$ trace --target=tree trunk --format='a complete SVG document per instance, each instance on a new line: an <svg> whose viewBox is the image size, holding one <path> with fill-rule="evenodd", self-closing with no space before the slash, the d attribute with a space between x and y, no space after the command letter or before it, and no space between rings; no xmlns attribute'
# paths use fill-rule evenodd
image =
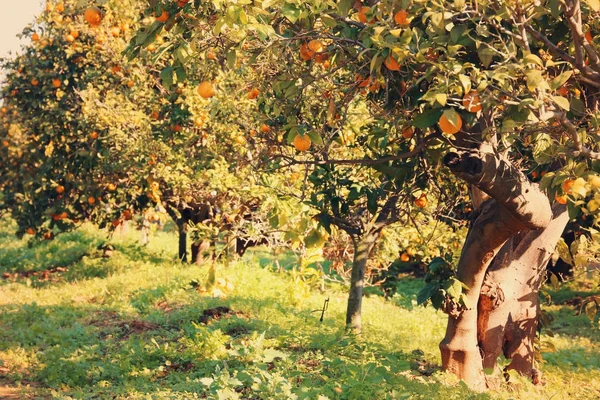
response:
<svg viewBox="0 0 600 400"><path fill-rule="evenodd" d="M534 368L534 341L537 328L537 318L539 313L538 292L546 277L546 266L568 221L568 214L565 206L556 203L553 208L553 219L546 229L528 231L514 238L503 252L503 257L498 257L490 268L485 278L479 303L478 328L478 341L483 353L483 368L494 368L498 357L502 352L511 362L508 367L537 381L539 375Z"/></svg>
<svg viewBox="0 0 600 400"><path fill-rule="evenodd" d="M183 262L187 262L187 224L184 220L180 219L177 222L179 237L179 248L178 253L179 259Z"/></svg>
<svg viewBox="0 0 600 400"><path fill-rule="evenodd" d="M477 340L477 305L486 270L498 252L509 238L523 228L524 226L494 200L488 200L482 207L481 212L474 222L468 235L461 256L457 273L457 278L466 285L469 289L466 295L469 308L453 314L449 318L445 337L440 344L443 368L456 375L474 389L485 389L485 377L483 372L481 355Z"/></svg>
<svg viewBox="0 0 600 400"><path fill-rule="evenodd" d="M500 156L488 145L484 144L478 149L459 154L451 153L445 157L444 162L454 174L476 187L475 193L479 190L491 198L482 204L479 215L473 222L461 255L457 270L457 278L468 286L467 296L468 308L464 310L451 310L445 337L440 344L443 368L453 373L474 389L485 389L486 383L483 367L493 365L501 349L515 358L513 368L531 374L532 344L537 313L537 289L541 283L540 268L533 270L549 257L564 227L564 222L560 213L554 212L546 195L511 163ZM498 289L496 282L507 283L506 288ZM505 307L498 307L501 298L507 299ZM513 258L517 263L511 268ZM486 197L478 196L481 201Z"/></svg>
<svg viewBox="0 0 600 400"><path fill-rule="evenodd" d="M362 329L361 313L364 284L364 279L366 270L367 262L379 236L379 232L368 232L361 236L353 236L354 253L349 294L346 317L346 329L355 333L360 333Z"/></svg>

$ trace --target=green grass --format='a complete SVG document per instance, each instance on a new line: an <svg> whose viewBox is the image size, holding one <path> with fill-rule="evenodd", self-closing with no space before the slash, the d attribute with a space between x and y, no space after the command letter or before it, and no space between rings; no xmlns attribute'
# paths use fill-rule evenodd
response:
<svg viewBox="0 0 600 400"><path fill-rule="evenodd" d="M544 354L544 386L536 387L523 380L484 394L473 393L441 370L437 346L445 331L445 316L431 308L416 307L415 298L422 282L408 278L401 282L400 293L389 301L373 295L364 299L364 333L360 338L346 336L343 329L346 300L345 289L333 284L322 292L288 268L294 261L290 255L282 255L279 270L268 252L251 252L241 260L217 268L217 276L230 280L235 287L225 299L213 299L192 288L190 281L205 282L209 266L182 265L175 257L176 238L170 233L157 233L148 247L138 246L139 232L112 239L117 251L112 258L102 258L96 246L105 240L102 232L89 227L30 248L10 234L11 223L0 222L0 274L9 273L0 283L0 397L26 398L163 399L292 399L591 399L600 397L598 329L584 316L574 317L573 311L560 304L549 309L557 318L554 338L543 336L555 346L557 352ZM203 311L225 306L233 311L207 321ZM320 323L321 309L327 298L330 304ZM54 268L54 272L44 275L42 270Z"/></svg>

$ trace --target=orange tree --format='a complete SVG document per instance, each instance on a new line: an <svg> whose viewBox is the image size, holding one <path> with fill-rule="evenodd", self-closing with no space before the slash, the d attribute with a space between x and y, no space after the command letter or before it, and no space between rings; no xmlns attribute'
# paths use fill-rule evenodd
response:
<svg viewBox="0 0 600 400"><path fill-rule="evenodd" d="M2 88L4 113L0 135L3 141L0 168L3 184L2 209L10 210L18 225L17 235L29 234L51 239L56 233L76 227L86 218L102 226L119 224L122 220L131 218L133 208L140 206L140 183L131 177L140 164L132 151L145 142L144 133L149 125L147 119L132 103L132 88L135 84L135 63L126 63L120 52L125 43L123 36L136 27L132 22L139 11L139 2L114 2L102 9L80 7L78 2L49 3L35 25L26 28L23 34L31 37L31 41L16 58L3 61L7 75ZM95 103L100 96L123 105L117 109L105 109L101 120L90 117L90 111L99 105ZM103 122L110 119L115 122L109 126Z"/></svg>
<svg viewBox="0 0 600 400"><path fill-rule="evenodd" d="M75 228L85 219L113 229L135 213L155 204L164 204L180 228L180 258L186 258L187 223L204 221L211 217L213 223L232 231L233 226L216 215L207 214L213 208L234 215L243 203L262 196L265 191L253 190L248 160L252 155L252 132L261 128L251 117L256 104L245 82L219 72L218 60L205 57L198 59L185 58L185 47L176 48L178 56L195 65L196 74L185 74L161 59L160 53L172 45L161 18L147 17L138 22L139 1L120 2L104 1L90 7L74 2L49 3L36 25L25 29L24 34L31 36L32 42L17 58L5 61L7 79L3 87L1 169L3 195L1 205L4 210L9 210L18 223L17 235L27 234L50 239L57 233ZM139 26L151 32L142 57L130 63L122 54L128 37ZM198 253L199 243L193 243L193 257Z"/></svg>
<svg viewBox="0 0 600 400"><path fill-rule="evenodd" d="M539 290L543 270L570 216L586 215L588 233L597 238L600 158L597 146L599 116L600 60L598 56L598 0L542 0L517 2L509 0L435 2L430 0L368 1L273 0L258 2L191 1L177 2L151 0L148 9L168 14L166 22L177 34L179 42L194 45L208 31L228 49L228 60L243 50L253 54L248 63L262 79L260 105L270 128L264 137L284 136L290 146L270 152L273 164L300 164L308 167L309 201L320 210L318 216L323 225L335 224L351 234L356 248L347 318L349 327L360 328L360 301L365 262L384 223L400 219L415 194L423 206L422 194L440 180L443 194L451 175L469 184L475 214L456 269L456 279L449 285L429 285L419 299L429 299L449 313L447 333L440 345L443 366L476 388L485 386L484 368L492 368L502 350L511 361L509 367L535 379L539 376L533 366ZM447 259L439 258L430 264L429 273L448 278L452 269Z"/></svg>

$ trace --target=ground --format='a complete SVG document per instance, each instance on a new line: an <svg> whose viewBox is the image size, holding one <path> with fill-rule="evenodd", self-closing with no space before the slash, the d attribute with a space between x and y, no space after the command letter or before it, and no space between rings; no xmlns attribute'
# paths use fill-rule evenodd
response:
<svg viewBox="0 0 600 400"><path fill-rule="evenodd" d="M439 342L445 330L445 315L430 308L416 306L416 295L423 281L408 277L401 280L399 294L388 301L374 294L364 300L364 331L361 338L347 336L343 331L347 293L343 285L326 283L324 292L310 275L292 274L293 255L279 256L281 268L276 268L271 254L265 249L252 251L239 261L217 268L217 277L228 279L234 285L227 297L218 300L198 291L192 282L205 283L209 266L184 265L176 260L177 237L173 234L159 232L147 248L138 245L140 234L132 229L127 236L113 239L116 249L114 256L104 259L96 248L104 239L103 233L89 227L32 248L12 235L10 221L0 223L0 398L15 399L65 398L168 399L208 398L213 399L467 399L600 399L600 330L585 315L574 316L574 308L566 303L572 296L597 290L597 281L579 281L557 291L547 290L557 302L544 308L556 319L551 328L553 335L541 334L543 384L537 387L515 376L510 384L499 382L489 393L474 393L440 370ZM330 303L320 323L324 300Z"/></svg>

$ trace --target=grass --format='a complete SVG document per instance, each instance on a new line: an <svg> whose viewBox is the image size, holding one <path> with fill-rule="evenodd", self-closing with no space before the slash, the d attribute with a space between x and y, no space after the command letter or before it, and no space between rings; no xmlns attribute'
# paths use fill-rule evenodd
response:
<svg viewBox="0 0 600 400"><path fill-rule="evenodd" d="M11 235L12 224L0 221L0 302L0 398L119 399L328 399L591 399L600 397L600 383L596 372L600 365L599 331L585 316L573 316L573 310L559 304L546 309L556 318L553 337L543 336L557 351L544 354L544 386L536 387L523 380L487 393L472 393L451 376L440 371L437 346L444 333L446 316L430 308L417 307L415 300L421 281L408 278L401 281L400 293L388 302L376 295L364 298L364 334L359 338L347 336L343 330L346 301L346 289L332 283L321 292L311 279L287 270L294 257L281 256L279 269L268 252L250 252L243 259L217 268L217 275L232 282L235 287L225 299L209 298L193 288L191 281L205 282L209 266L182 265L175 257L176 237L160 231L147 248L138 245L137 231L113 240L116 250L112 258L102 258L96 247L105 240L103 233L89 227L33 247ZM328 298L330 303L321 323L321 309Z"/></svg>

